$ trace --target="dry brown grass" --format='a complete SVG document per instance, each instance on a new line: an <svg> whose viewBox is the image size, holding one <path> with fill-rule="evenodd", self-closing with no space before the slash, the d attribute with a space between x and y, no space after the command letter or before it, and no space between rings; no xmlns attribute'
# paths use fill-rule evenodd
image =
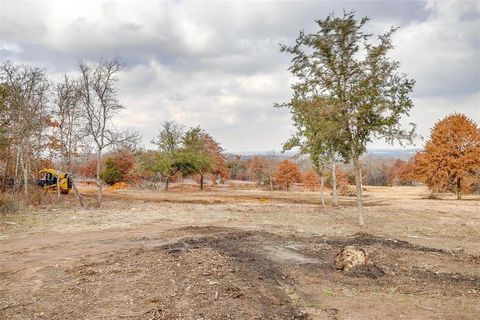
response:
<svg viewBox="0 0 480 320"><path fill-rule="evenodd" d="M238 314L259 318L258 301L266 301L274 307L265 309L264 318L280 319L308 314L308 319L366 319L395 318L400 314L409 319L475 319L479 312L480 276L480 197L471 195L460 201L450 194L443 195L441 200L427 199L428 190L415 187L376 188L367 186L365 192L367 228L357 226L355 198L342 196L339 206L323 213L318 192L290 192L214 187L206 192L174 190L169 192L129 189L105 191L105 203L101 208L79 207L72 194L53 206L44 204L18 214L0 216L0 290L8 299L0 299L0 308L8 307L7 319L40 317L40 312L52 319L59 318L57 311L62 310L64 318L76 318L83 312L110 316L131 315L138 319L168 316L172 319L190 317L222 318L242 319ZM366 247L377 269L360 269L350 274L339 274L333 268L333 258L342 246L351 243ZM88 203L94 201L94 188L83 188Z"/></svg>

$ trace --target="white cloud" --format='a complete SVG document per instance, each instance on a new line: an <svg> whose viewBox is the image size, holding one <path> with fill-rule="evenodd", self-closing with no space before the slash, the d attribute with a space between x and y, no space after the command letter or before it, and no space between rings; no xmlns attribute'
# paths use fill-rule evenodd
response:
<svg viewBox="0 0 480 320"><path fill-rule="evenodd" d="M243 2L121 1L111 2L89 1L70 1L12 2L1 1L0 16L1 59L33 64L40 67L48 67L50 75L57 76L64 72L73 72L78 58L93 62L102 56L120 55L127 65L120 77L120 101L128 108L116 118L116 125L136 127L143 134L145 145L153 138L163 120L177 120L189 126L201 125L223 144L228 150L261 150L278 149L293 131L288 110L272 108L273 103L289 100L291 75L287 72L291 57L280 53L278 43L293 43L301 28L314 32L314 19L325 17L331 10L340 15L343 9L356 9L359 16L369 15L372 19L368 27L371 32L379 33L392 26L401 26L394 39L396 47L392 55L402 63L402 70L418 81L413 99L416 105L407 121L417 122L421 135L428 135L428 130L439 117L455 111L466 113L476 121L480 121L479 36L480 11L478 2L453 1L425 2L420 1L376 2L339 1L285 2ZM373 147L385 147L384 142L374 142Z"/></svg>
<svg viewBox="0 0 480 320"><path fill-rule="evenodd" d="M393 55L402 63L402 70L417 80L416 89L417 95L422 96L438 95L453 96L459 94L470 94L480 89L480 2L447 1L430 2L428 6L431 11L429 17L422 22L408 25L400 29L394 37L396 48ZM470 19L465 18L466 13L475 17Z"/></svg>
<svg viewBox="0 0 480 320"><path fill-rule="evenodd" d="M23 49L16 43L14 43L6 41L2 41L2 42L0 45L0 50L3 51L8 52L12 54L18 54L23 52Z"/></svg>

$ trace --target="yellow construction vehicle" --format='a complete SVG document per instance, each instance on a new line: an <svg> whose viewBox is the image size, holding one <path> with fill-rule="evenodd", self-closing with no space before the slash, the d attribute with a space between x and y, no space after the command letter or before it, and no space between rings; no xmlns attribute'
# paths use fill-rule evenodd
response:
<svg viewBox="0 0 480 320"><path fill-rule="evenodd" d="M68 194L72 187L72 181L70 177L69 177L67 173L62 173L54 169L45 168L39 172L43 176L37 180L37 185L43 188L49 192L57 192L57 184L61 194Z"/></svg>

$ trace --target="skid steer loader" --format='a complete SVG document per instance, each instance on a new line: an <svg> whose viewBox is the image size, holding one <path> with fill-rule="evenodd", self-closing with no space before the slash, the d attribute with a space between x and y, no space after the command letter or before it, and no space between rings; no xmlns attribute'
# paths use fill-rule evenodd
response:
<svg viewBox="0 0 480 320"><path fill-rule="evenodd" d="M62 173L54 169L44 168L39 173L43 176L37 180L37 185L43 188L49 192L57 192L57 185L59 188L61 194L68 194L72 187L72 181L70 177L69 177L67 173Z"/></svg>

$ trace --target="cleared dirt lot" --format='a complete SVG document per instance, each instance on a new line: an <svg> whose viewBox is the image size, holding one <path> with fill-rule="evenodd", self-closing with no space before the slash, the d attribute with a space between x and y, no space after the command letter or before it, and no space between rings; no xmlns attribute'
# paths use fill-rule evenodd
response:
<svg viewBox="0 0 480 320"><path fill-rule="evenodd" d="M341 198L339 207L323 214L317 193L221 189L204 192L118 190L107 193L104 206L99 209L77 207L71 198L49 210L45 207L20 214L0 217L0 319L353 319L477 319L480 309L480 197L471 196L460 202L446 195L443 200L426 200L427 191L421 188L366 188L367 228L357 227L354 198ZM334 255L346 244L360 245L370 253L373 264L342 273L333 269Z"/></svg>

